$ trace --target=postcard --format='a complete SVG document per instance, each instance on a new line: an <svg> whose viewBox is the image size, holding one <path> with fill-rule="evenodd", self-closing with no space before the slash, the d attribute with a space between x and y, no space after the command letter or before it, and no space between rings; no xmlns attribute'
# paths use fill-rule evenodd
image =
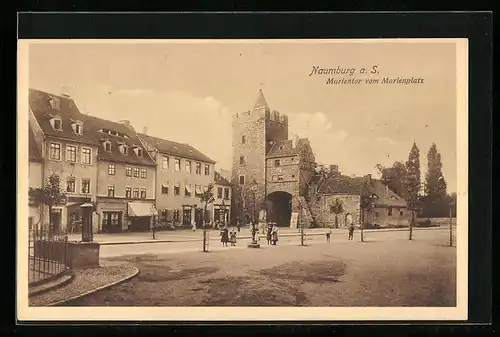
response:
<svg viewBox="0 0 500 337"><path fill-rule="evenodd" d="M468 39L459 39L131 40L29 40L18 40L18 136L17 311L19 320L275 321L422 320L467 320L468 244Z"/></svg>

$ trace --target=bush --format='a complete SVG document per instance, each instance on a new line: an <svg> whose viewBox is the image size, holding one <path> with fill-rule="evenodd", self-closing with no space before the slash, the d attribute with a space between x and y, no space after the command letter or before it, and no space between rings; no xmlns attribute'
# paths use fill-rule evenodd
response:
<svg viewBox="0 0 500 337"><path fill-rule="evenodd" d="M415 227L439 227L439 224L433 224L429 218L426 218L424 219L421 218L416 220Z"/></svg>

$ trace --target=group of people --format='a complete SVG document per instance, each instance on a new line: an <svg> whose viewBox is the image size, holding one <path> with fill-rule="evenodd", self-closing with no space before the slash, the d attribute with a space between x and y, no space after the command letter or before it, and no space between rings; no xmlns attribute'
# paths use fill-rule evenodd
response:
<svg viewBox="0 0 500 337"><path fill-rule="evenodd" d="M278 227L276 222L269 222L267 227L266 234L267 244L270 245L276 245L276 244L278 241Z"/></svg>
<svg viewBox="0 0 500 337"><path fill-rule="evenodd" d="M353 240L353 236L355 228L354 223L352 219L352 217L350 213L349 212L346 216L346 225L348 229L348 240ZM332 231L329 227L326 233L326 237L327 243L330 243Z"/></svg>
<svg viewBox="0 0 500 337"><path fill-rule="evenodd" d="M236 243L237 233L235 229L228 230L230 229L226 226L222 226L220 230L221 242L223 246L227 247L229 242L232 246L236 246Z"/></svg>

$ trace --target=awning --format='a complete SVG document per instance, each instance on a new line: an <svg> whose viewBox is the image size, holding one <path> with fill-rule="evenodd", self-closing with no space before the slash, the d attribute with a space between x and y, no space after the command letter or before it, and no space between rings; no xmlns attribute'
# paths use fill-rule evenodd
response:
<svg viewBox="0 0 500 337"><path fill-rule="evenodd" d="M162 184L162 187L167 188L169 187L169 182L166 182Z"/></svg>
<svg viewBox="0 0 500 337"><path fill-rule="evenodd" d="M196 184L195 189L196 194L202 194L201 187L202 186L197 185Z"/></svg>
<svg viewBox="0 0 500 337"><path fill-rule="evenodd" d="M176 187L180 187L180 182L175 182L174 185Z"/></svg>
<svg viewBox="0 0 500 337"><path fill-rule="evenodd" d="M153 204L151 203L131 202L129 203L128 204L128 215L131 216L139 217L144 216L152 216L155 208Z"/></svg>
<svg viewBox="0 0 500 337"><path fill-rule="evenodd" d="M189 185L185 185L185 189L187 193L191 194L191 186Z"/></svg>

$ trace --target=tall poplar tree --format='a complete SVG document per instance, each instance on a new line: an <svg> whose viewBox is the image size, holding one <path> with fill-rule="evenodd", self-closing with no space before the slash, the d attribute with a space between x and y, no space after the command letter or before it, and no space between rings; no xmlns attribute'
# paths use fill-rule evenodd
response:
<svg viewBox="0 0 500 337"><path fill-rule="evenodd" d="M405 165L406 167L406 185L407 197L410 204L411 209L415 210L417 207L418 196L421 184L420 159L419 160L420 155L419 150L415 142L414 142L409 154L408 160Z"/></svg>
<svg viewBox="0 0 500 337"><path fill-rule="evenodd" d="M428 161L426 177L425 196L425 208L427 215L436 217L443 216L443 207L447 199L447 185L442 173L442 165L441 156L437 149L436 145L434 142L430 148L427 157Z"/></svg>

